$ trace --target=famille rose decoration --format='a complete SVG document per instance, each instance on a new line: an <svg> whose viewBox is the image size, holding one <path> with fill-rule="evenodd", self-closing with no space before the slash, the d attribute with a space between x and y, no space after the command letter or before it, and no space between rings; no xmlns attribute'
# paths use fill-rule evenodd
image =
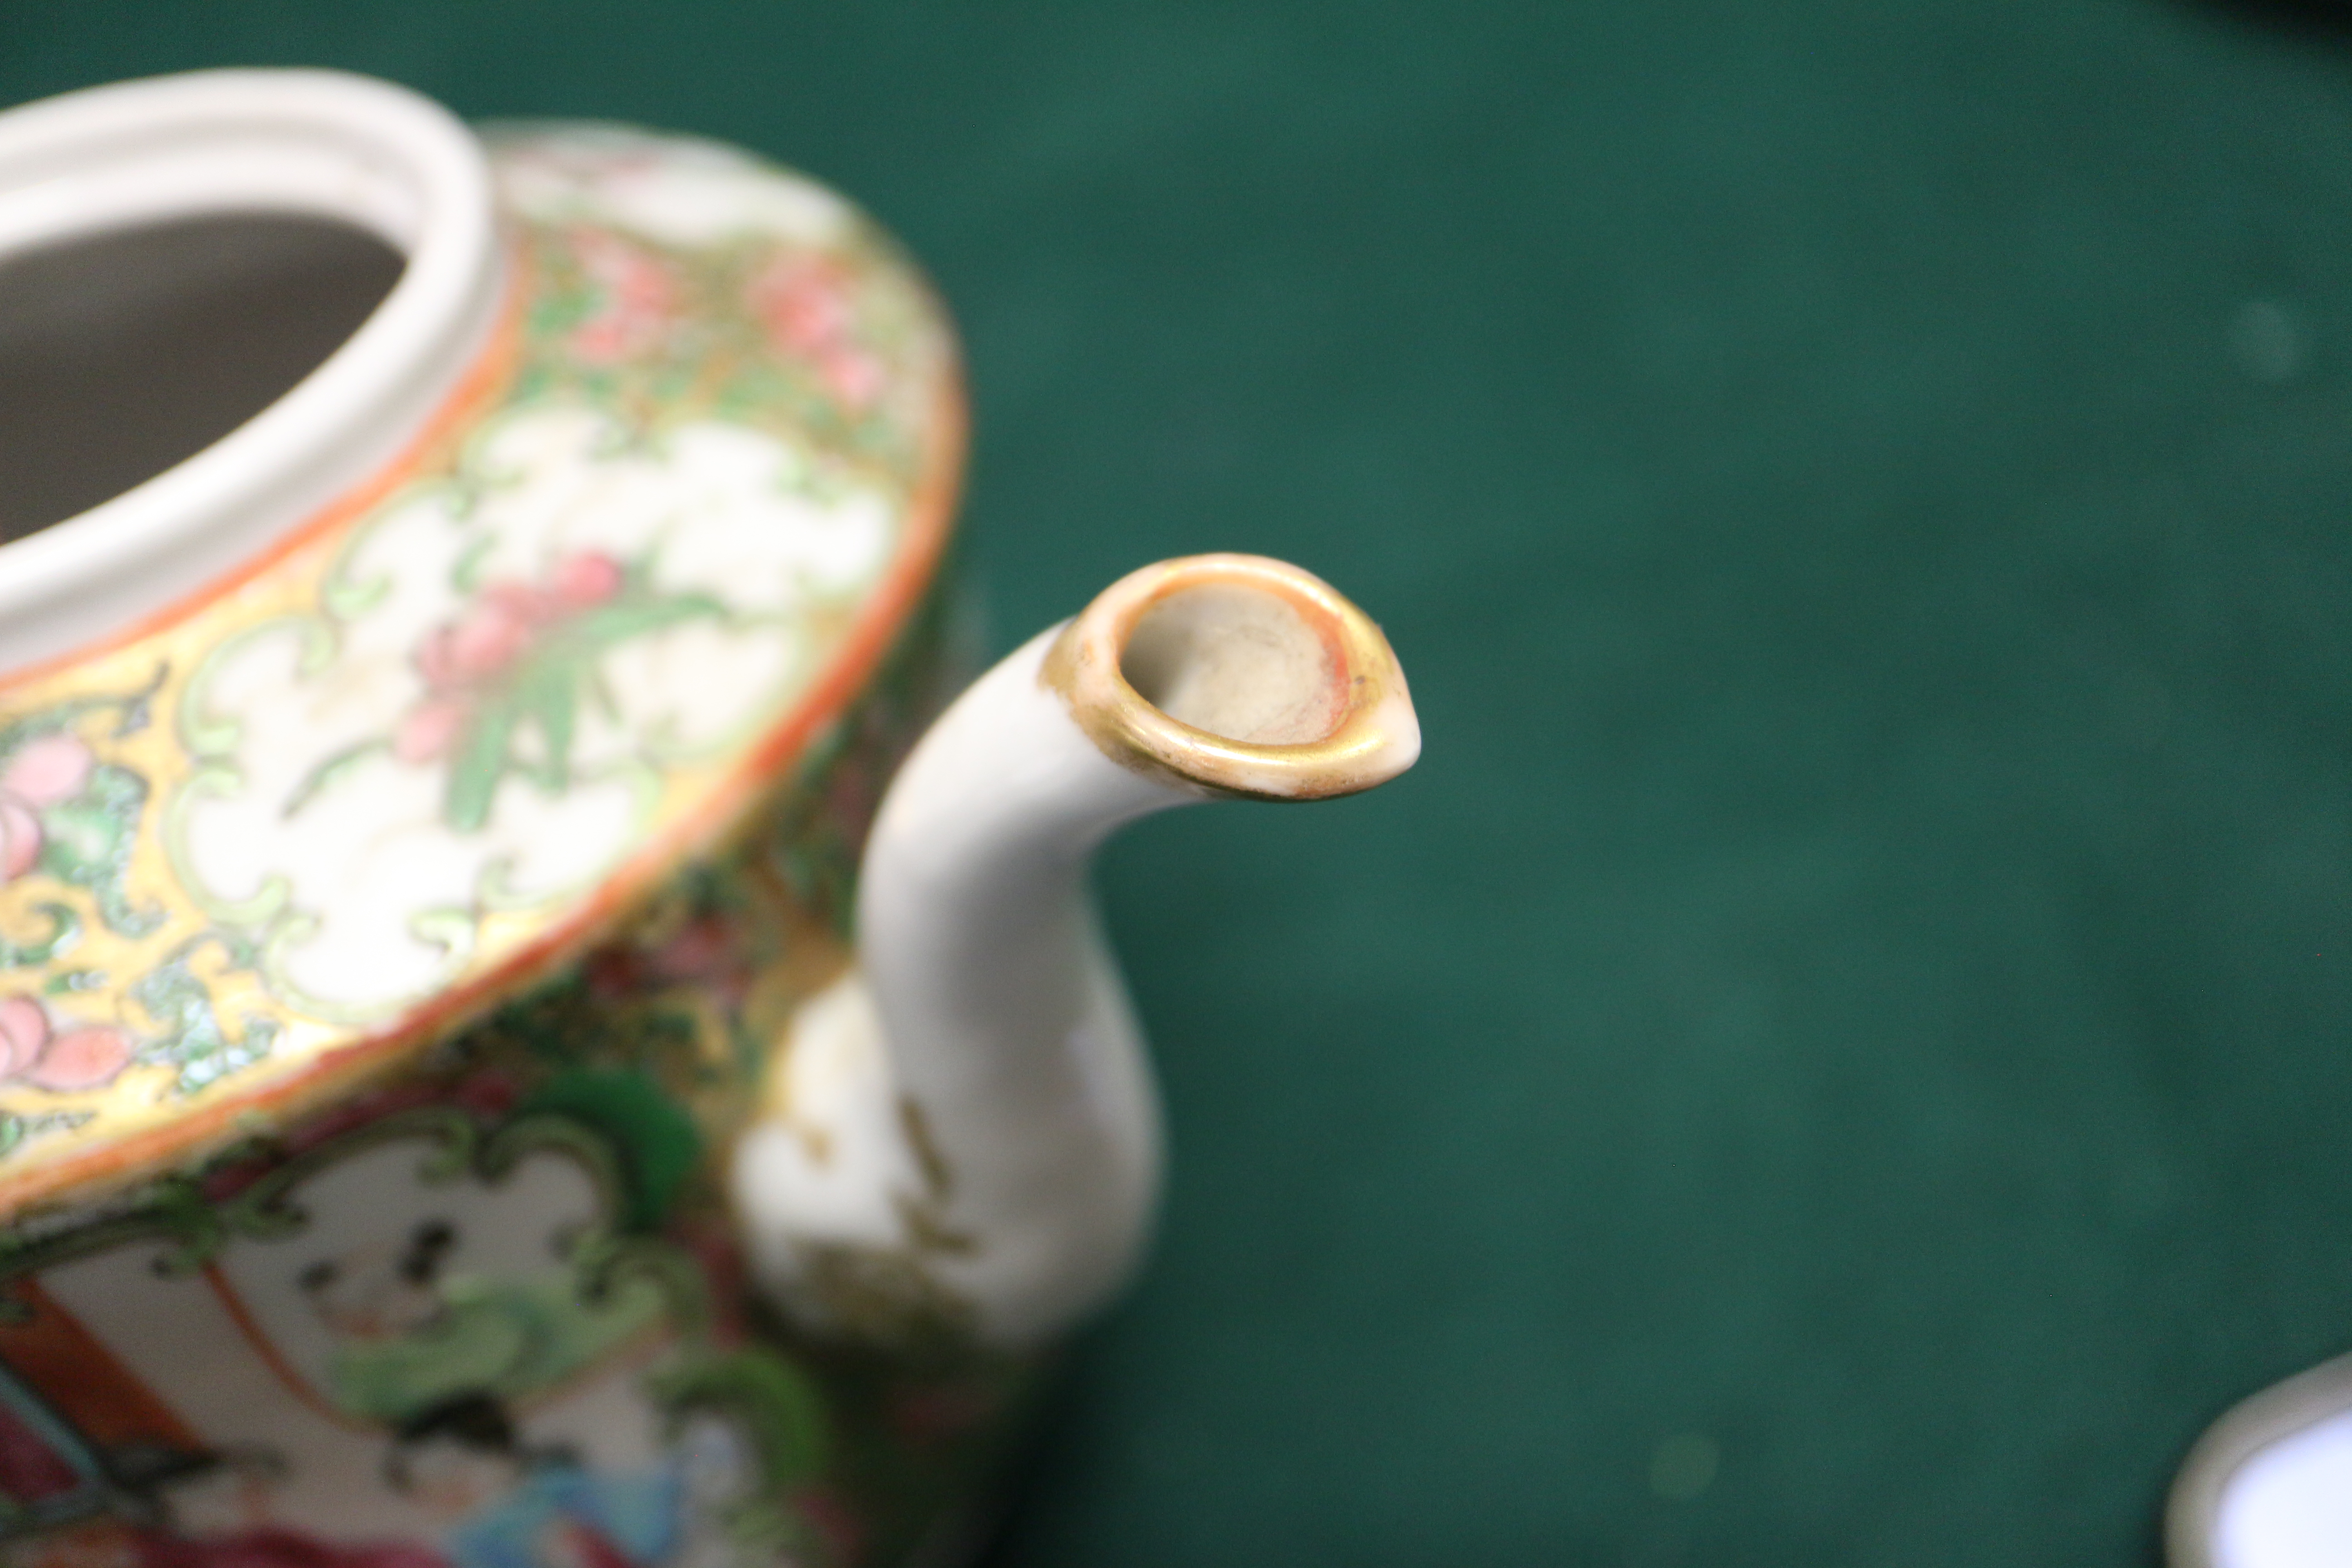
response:
<svg viewBox="0 0 2352 1568"><path fill-rule="evenodd" d="M1411 765L1419 738L1402 676L1376 626L1315 577L1261 557L1210 554L1145 567L968 687L943 558L964 438L954 349L935 300L891 242L831 192L724 146L608 127L534 123L475 133L404 90L327 72L209 72L73 93L0 121L0 1558L11 1568L719 1568L947 1562L966 1545L1044 1353L1129 1269L1156 1197L1158 1117L1139 1037L1085 891L1091 849L1127 819L1198 798L1311 799L1369 788Z"/></svg>

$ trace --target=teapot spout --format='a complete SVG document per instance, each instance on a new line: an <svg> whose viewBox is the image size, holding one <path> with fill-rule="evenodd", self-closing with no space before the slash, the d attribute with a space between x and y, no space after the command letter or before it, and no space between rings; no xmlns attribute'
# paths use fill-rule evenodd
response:
<svg viewBox="0 0 2352 1568"><path fill-rule="evenodd" d="M1112 1292L1130 1270L1148 1234L1160 1181L1160 1121L1142 1038L1087 890L1092 854L1115 828L1158 809L1218 797L1308 801L1362 791L1402 773L1419 754L1419 728L1396 658L1369 617L1307 572L1263 558L1222 553L1161 563L1122 578L1076 617L1018 649L965 692L917 746L886 795L860 873L857 964L799 1012L780 1068L774 1110L739 1146L735 1183L758 1273L786 1310L821 1328L870 1336L947 1328L985 1343L1018 1347L1049 1340Z"/></svg>

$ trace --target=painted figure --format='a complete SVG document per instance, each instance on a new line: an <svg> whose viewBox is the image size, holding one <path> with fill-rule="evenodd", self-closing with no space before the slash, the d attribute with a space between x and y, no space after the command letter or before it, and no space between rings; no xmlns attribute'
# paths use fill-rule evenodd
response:
<svg viewBox="0 0 2352 1568"><path fill-rule="evenodd" d="M446 1553L456 1568L653 1568L663 1562L676 1536L676 1480L667 1469L638 1475L611 1476L593 1473L561 1449L530 1449L522 1445L506 1412L488 1395L466 1395L425 1412L404 1426L384 1464L391 1486L445 1523Z"/></svg>
<svg viewBox="0 0 2352 1568"><path fill-rule="evenodd" d="M400 1248L375 1247L312 1264L302 1273L301 1287L336 1342L328 1374L336 1403L351 1413L397 1425L467 1391L512 1401L552 1388L654 1321L660 1305L651 1292L622 1290L592 1300L572 1269L557 1268L514 1279L448 1274L445 1265L458 1237L449 1220L434 1219L420 1223Z"/></svg>

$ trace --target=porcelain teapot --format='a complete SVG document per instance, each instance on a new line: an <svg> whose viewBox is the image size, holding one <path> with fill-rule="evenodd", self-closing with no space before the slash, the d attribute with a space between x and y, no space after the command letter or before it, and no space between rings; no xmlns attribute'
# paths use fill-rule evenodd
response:
<svg viewBox="0 0 2352 1568"><path fill-rule="evenodd" d="M329 72L233 70L105 87L0 114L0 1555L6 1563L404 1568L713 1568L948 1561L963 1546L1049 1347L1119 1285L1147 1235L1161 1154L1149 1065L1086 890L1090 853L1119 824L1192 800L1310 800L1371 787L1412 764L1420 742L1403 676L1374 623L1311 574L1260 557L1210 554L1144 567L968 686L945 551L965 437L954 348L931 293L887 238L832 192L723 145L611 127L529 123L477 133L403 89Z"/></svg>

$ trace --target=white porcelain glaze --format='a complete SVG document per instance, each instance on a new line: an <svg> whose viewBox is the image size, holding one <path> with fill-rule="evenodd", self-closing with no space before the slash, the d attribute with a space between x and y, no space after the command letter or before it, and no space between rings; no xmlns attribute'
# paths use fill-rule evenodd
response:
<svg viewBox="0 0 2352 1568"><path fill-rule="evenodd" d="M822 1320L824 1302L807 1300L805 1258L842 1246L912 1254L971 1310L991 1343L1030 1348L1059 1335L1118 1288L1144 1246L1159 1187L1162 1136L1143 1039L1088 891L1094 851L1118 828L1145 815L1248 789L1291 798L1346 793L1396 776L1418 756L1420 735L1402 676L1377 634L1326 586L1296 568L1252 558L1206 557L1148 568L1112 586L1077 620L1038 635L978 681L927 733L889 788L865 858L858 903L859 965L796 1016L772 1115L739 1146L734 1186L764 1281L797 1310ZM1089 704L1117 704L1151 726L1163 745L1150 756L1104 741ZM1097 673L1056 678L1056 648L1098 651ZM1185 720L1141 699L1139 685L1182 710ZM1351 637L1376 645L1346 660Z"/></svg>
<svg viewBox="0 0 2352 1568"><path fill-rule="evenodd" d="M973 1306L992 1342L1034 1345L1062 1331L1124 1279L1141 1243L1158 1189L1160 1142L1156 1099L1138 1028L1087 891L1092 852L1118 825L1203 796L1130 772L1106 758L1037 675L1057 627L1034 639L980 680L929 731L892 784L866 858L858 903L861 964L795 1018L782 1098L787 1113L759 1127L740 1146L734 1187L764 1281L793 1302L809 1244L928 1251L929 1269ZM947 1183L929 1179L924 1152L908 1139L909 1113L919 1115ZM958 1237L953 1246L926 1246L926 1235Z"/></svg>

